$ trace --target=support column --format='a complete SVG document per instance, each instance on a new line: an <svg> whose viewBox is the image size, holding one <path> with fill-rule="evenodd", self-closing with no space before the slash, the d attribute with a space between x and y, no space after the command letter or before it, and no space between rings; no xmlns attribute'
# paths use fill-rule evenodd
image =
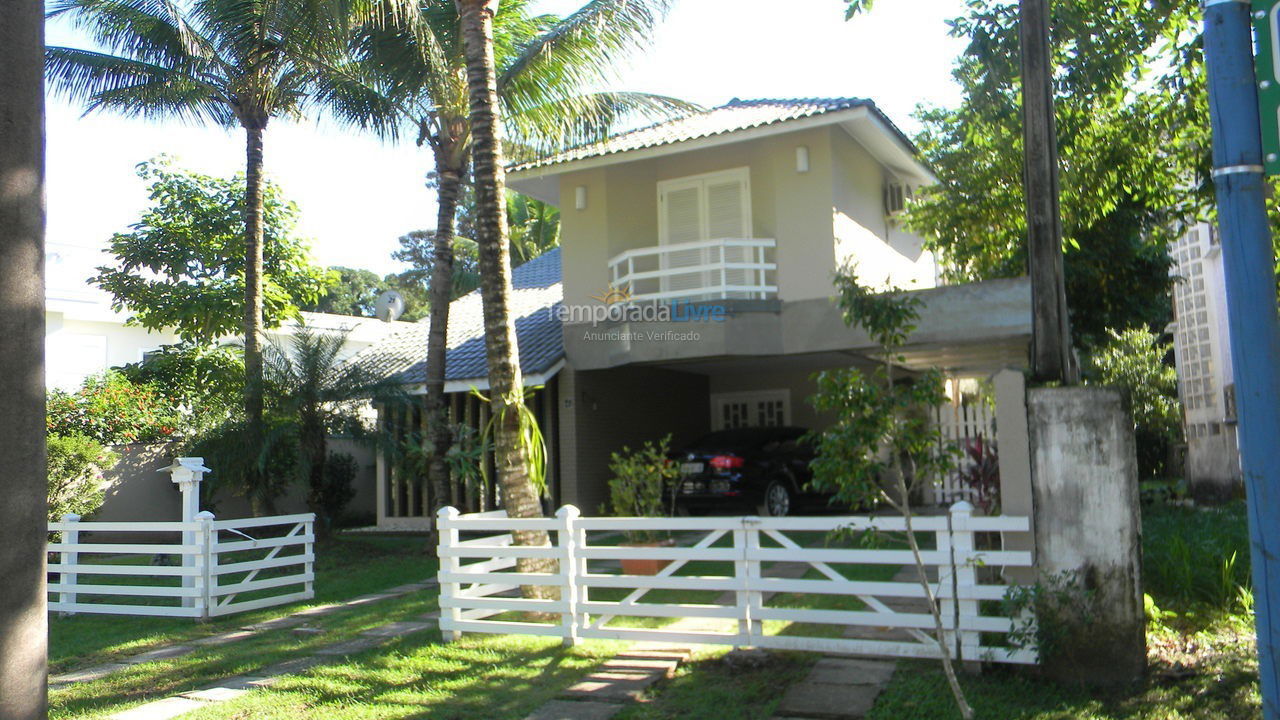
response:
<svg viewBox="0 0 1280 720"><path fill-rule="evenodd" d="M1021 371L1005 369L992 376L996 400L996 446L1000 476L1000 510L1003 515L1030 517L1033 532L1036 527L1032 487L1025 377ZM1033 533L1004 533L1002 539L1004 549L1018 551L1035 551ZM1004 575L1011 581L1021 583L1034 583L1034 568L1004 568Z"/></svg>
<svg viewBox="0 0 1280 720"><path fill-rule="evenodd" d="M1059 679L1099 686L1124 685L1141 679L1146 667L1145 617L1141 584L1140 514L1136 456L1131 418L1118 390L1099 387L1035 388L1028 393L1028 421L1031 457L1036 562L1041 582L1052 587L1055 575L1076 583L1083 592L1063 604L1048 597L1051 613L1040 607L1039 622L1052 631L1059 645L1041 659L1046 672ZM1082 609L1088 611L1087 627L1072 628Z"/></svg>

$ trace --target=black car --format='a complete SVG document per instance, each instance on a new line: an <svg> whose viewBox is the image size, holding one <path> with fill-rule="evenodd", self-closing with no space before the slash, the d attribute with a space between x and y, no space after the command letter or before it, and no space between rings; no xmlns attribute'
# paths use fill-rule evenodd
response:
<svg viewBox="0 0 1280 720"><path fill-rule="evenodd" d="M670 459L679 465L680 475L674 486L676 494L674 503L678 513L705 514L712 511L752 512L765 516L783 516L796 513L805 507L816 508L825 506L831 496L810 492L806 487L811 477L809 464L813 457L812 450L801 440L807 431L797 427L765 427L725 430L711 433L670 455Z"/></svg>

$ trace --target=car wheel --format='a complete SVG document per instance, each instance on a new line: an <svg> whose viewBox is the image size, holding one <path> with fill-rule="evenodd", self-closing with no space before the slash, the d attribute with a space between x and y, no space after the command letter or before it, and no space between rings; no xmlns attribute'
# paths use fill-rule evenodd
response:
<svg viewBox="0 0 1280 720"><path fill-rule="evenodd" d="M790 514L793 506L792 492L785 482L776 480L769 483L765 491L763 501L760 508L760 515L771 517L782 517Z"/></svg>

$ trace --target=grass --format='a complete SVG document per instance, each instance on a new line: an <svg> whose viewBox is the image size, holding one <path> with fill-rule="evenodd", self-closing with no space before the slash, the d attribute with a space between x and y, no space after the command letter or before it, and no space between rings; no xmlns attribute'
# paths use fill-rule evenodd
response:
<svg viewBox="0 0 1280 720"><path fill-rule="evenodd" d="M729 667L720 660L728 647L701 653L679 667L673 679L660 685L646 698L647 702L630 706L616 716L614 720L679 720L687 718L701 718L721 720L763 720L771 717L788 686L803 679L818 658L816 654L783 652L771 653L769 662L762 667L747 669Z"/></svg>
<svg viewBox="0 0 1280 720"><path fill-rule="evenodd" d="M1240 593L1247 584L1247 526L1242 502L1205 510L1157 503L1143 507L1144 555L1144 587L1161 610L1148 622L1148 679L1135 686L1106 693L1063 685L1038 677L1033 669L996 667L979 676L961 677L964 690L978 717L1005 720L1212 720L1257 717L1260 713L1256 649L1247 593ZM870 720L945 720L959 717L940 669L933 663L904 662L869 716Z"/></svg>
<svg viewBox="0 0 1280 720"><path fill-rule="evenodd" d="M399 537L361 536L343 536L325 542L317 548L315 600L229 616L202 623L191 619L83 614L50 617L49 659L51 672L108 662L162 645L207 636L286 614L309 606L348 599L379 590L433 577L436 566L435 558L423 552L423 540Z"/></svg>

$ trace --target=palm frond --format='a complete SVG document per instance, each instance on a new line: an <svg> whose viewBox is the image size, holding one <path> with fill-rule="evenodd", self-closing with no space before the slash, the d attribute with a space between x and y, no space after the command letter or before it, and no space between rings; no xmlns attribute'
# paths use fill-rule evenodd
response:
<svg viewBox="0 0 1280 720"><path fill-rule="evenodd" d="M75 99L86 101L89 111L109 108L127 115L156 118L175 118L188 121L209 122L225 127L233 125L234 121L220 88L177 69L103 53L60 47L48 47L46 51L46 72L54 92Z"/></svg>
<svg viewBox="0 0 1280 720"><path fill-rule="evenodd" d="M571 147L600 142L631 124L661 120L700 111L698 105L667 96L635 92L598 92L550 100L526 107L517 106L516 99L504 97L504 119L511 159L518 161Z"/></svg>
<svg viewBox="0 0 1280 720"><path fill-rule="evenodd" d="M622 60L648 45L656 25L670 7L670 0L592 0L528 43L500 69L498 80L499 93L513 97L536 97L552 87L580 92L592 90L613 77Z"/></svg>
<svg viewBox="0 0 1280 720"><path fill-rule="evenodd" d="M213 60L216 56L208 38L188 21L173 3L167 0L52 0L47 13L48 18L64 18L98 44L116 54L136 60L172 67L185 66Z"/></svg>

